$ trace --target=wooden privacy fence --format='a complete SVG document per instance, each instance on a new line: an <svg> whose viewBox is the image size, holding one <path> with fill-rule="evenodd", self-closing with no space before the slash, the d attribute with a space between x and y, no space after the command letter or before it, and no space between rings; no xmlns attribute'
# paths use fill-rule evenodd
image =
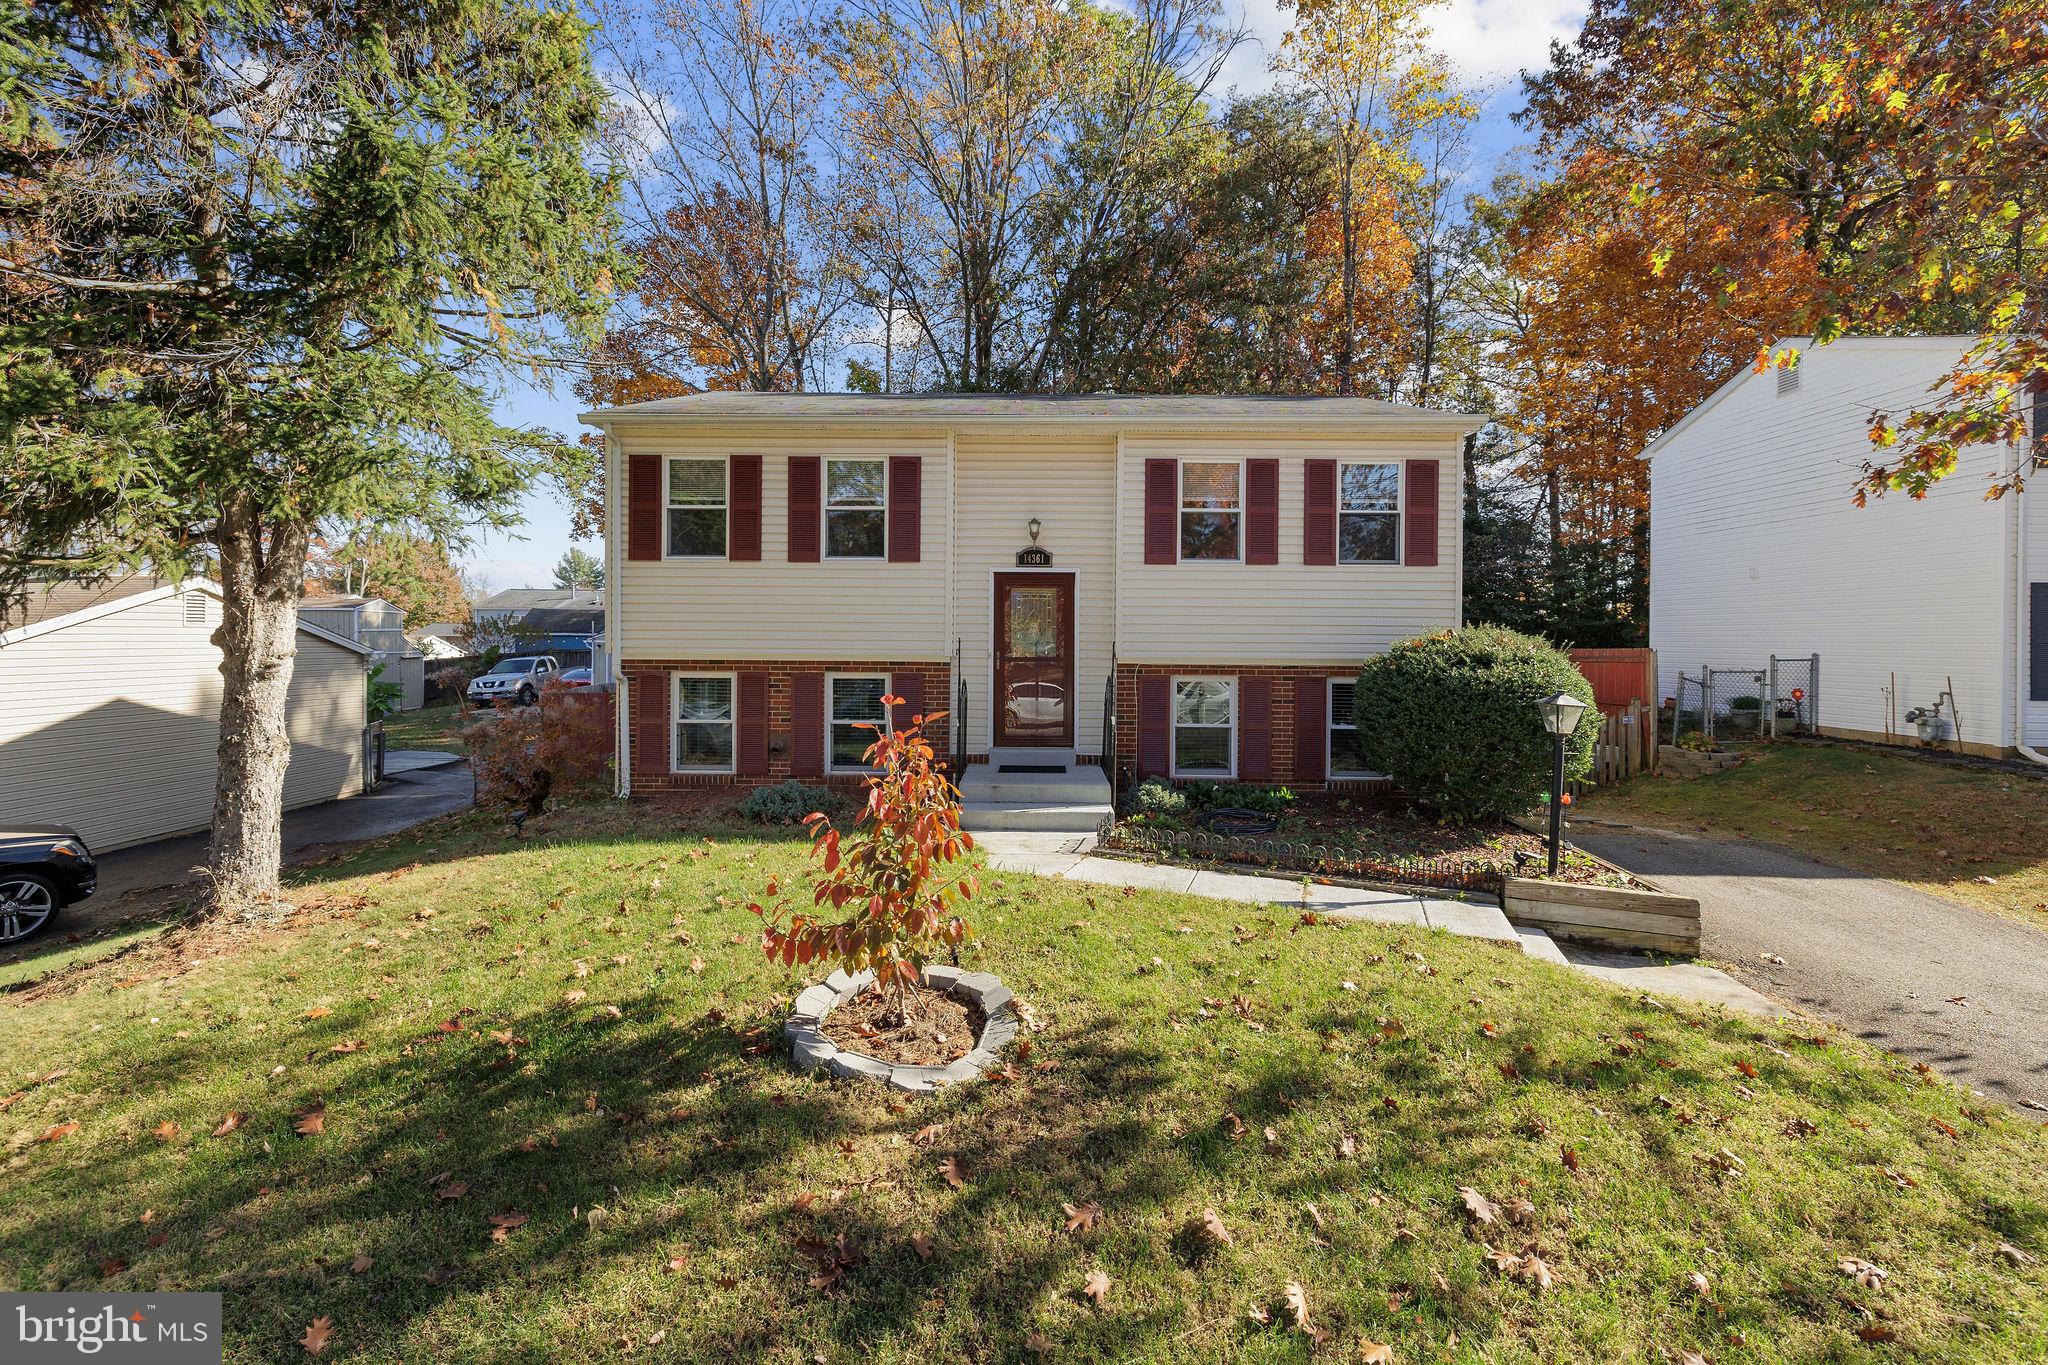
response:
<svg viewBox="0 0 2048 1365"><path fill-rule="evenodd" d="M1654 767L1656 740L1655 708L1638 701L1600 716L1591 783L1572 783L1569 789L1575 799L1594 785L1611 786L1631 780Z"/></svg>
<svg viewBox="0 0 2048 1365"><path fill-rule="evenodd" d="M1568 650L1568 656L1592 687L1597 705L1610 716L1634 703L1642 703L1654 711L1658 703L1655 651L1647 648L1580 648Z"/></svg>

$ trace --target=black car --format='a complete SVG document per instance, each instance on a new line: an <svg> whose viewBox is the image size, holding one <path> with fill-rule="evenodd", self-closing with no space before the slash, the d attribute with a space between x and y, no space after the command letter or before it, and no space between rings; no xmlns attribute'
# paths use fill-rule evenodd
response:
<svg viewBox="0 0 2048 1365"><path fill-rule="evenodd" d="M47 926L60 909L89 897L97 886L97 865L84 840L72 829L56 825L24 825L0 829L0 947L27 939Z"/></svg>

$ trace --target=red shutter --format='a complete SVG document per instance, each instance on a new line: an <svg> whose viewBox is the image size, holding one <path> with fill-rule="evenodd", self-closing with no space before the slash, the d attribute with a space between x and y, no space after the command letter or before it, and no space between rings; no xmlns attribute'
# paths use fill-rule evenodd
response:
<svg viewBox="0 0 2048 1365"><path fill-rule="evenodd" d="M1337 462L1333 460L1307 460L1304 466L1304 512L1303 563L1309 565L1334 565L1336 561L1337 481Z"/></svg>
<svg viewBox="0 0 2048 1365"><path fill-rule="evenodd" d="M660 774L671 768L670 714L672 683L668 674L651 671L637 671L630 674L631 740L633 747L631 771L643 774Z"/></svg>
<svg viewBox="0 0 2048 1365"><path fill-rule="evenodd" d="M892 674L891 691L903 700L903 704L892 712L890 720L892 728L900 730L909 728L916 717L924 715L923 682L921 672L914 670L903 670Z"/></svg>
<svg viewBox="0 0 2048 1365"><path fill-rule="evenodd" d="M897 456L889 459L887 467L887 559L894 563L915 563L920 561L922 468L922 458Z"/></svg>
<svg viewBox="0 0 2048 1365"><path fill-rule="evenodd" d="M738 744L736 756L736 772L742 776L765 776L769 770L768 736L769 676L762 672L744 672L738 676L737 714Z"/></svg>
<svg viewBox="0 0 2048 1365"><path fill-rule="evenodd" d="M1322 676L1298 677L1295 682L1295 751L1294 780L1302 783L1323 781L1326 773L1328 735L1327 716L1328 684Z"/></svg>
<svg viewBox="0 0 2048 1365"><path fill-rule="evenodd" d="M1434 566L1438 564L1439 519L1439 488L1440 466L1437 460L1418 460L1406 461L1406 539L1404 563L1411 566Z"/></svg>
<svg viewBox="0 0 2048 1365"><path fill-rule="evenodd" d="M1178 462L1172 459L1147 459L1144 464L1144 562L1149 565L1177 563L1176 533L1178 489Z"/></svg>
<svg viewBox="0 0 2048 1365"><path fill-rule="evenodd" d="M1267 781L1273 777L1272 752L1272 705L1273 679L1264 675L1239 678L1238 753L1238 778L1249 781Z"/></svg>
<svg viewBox="0 0 2048 1365"><path fill-rule="evenodd" d="M822 464L820 457L790 456L788 460L788 545L787 558L789 562L820 562Z"/></svg>
<svg viewBox="0 0 2048 1365"><path fill-rule="evenodd" d="M1140 777L1168 775L1170 770L1171 734L1171 679L1165 676L1142 676L1138 682L1138 773Z"/></svg>
<svg viewBox="0 0 2048 1365"><path fill-rule="evenodd" d="M763 460L760 455L733 455L730 460L728 559L735 561L759 561L761 557L762 531L762 490Z"/></svg>
<svg viewBox="0 0 2048 1365"><path fill-rule="evenodd" d="M790 765L792 775L798 777L818 777L824 773L824 674L815 672L793 674L791 681L792 732Z"/></svg>
<svg viewBox="0 0 2048 1365"><path fill-rule="evenodd" d="M661 456L636 454L628 457L627 506L627 556L629 560L660 560L663 556L663 498Z"/></svg>
<svg viewBox="0 0 2048 1365"><path fill-rule="evenodd" d="M1271 459L1250 459L1245 464L1246 562L1253 565L1277 565L1279 561L1278 500L1279 461Z"/></svg>

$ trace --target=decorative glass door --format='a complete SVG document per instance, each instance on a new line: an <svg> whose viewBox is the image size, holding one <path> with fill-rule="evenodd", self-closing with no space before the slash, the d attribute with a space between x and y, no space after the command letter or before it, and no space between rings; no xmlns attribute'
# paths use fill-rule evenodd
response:
<svg viewBox="0 0 2048 1365"><path fill-rule="evenodd" d="M1074 742L1074 580L1070 573L1000 573L995 576L995 658L994 741L997 746L1070 747Z"/></svg>

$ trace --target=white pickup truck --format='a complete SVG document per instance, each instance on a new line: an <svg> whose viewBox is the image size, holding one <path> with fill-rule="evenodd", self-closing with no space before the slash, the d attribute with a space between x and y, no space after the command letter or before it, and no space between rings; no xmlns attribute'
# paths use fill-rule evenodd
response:
<svg viewBox="0 0 2048 1365"><path fill-rule="evenodd" d="M487 672L471 679L465 694L469 702L486 705L509 700L523 706L533 704L546 682L557 675L560 666L554 656L524 656L502 659Z"/></svg>

